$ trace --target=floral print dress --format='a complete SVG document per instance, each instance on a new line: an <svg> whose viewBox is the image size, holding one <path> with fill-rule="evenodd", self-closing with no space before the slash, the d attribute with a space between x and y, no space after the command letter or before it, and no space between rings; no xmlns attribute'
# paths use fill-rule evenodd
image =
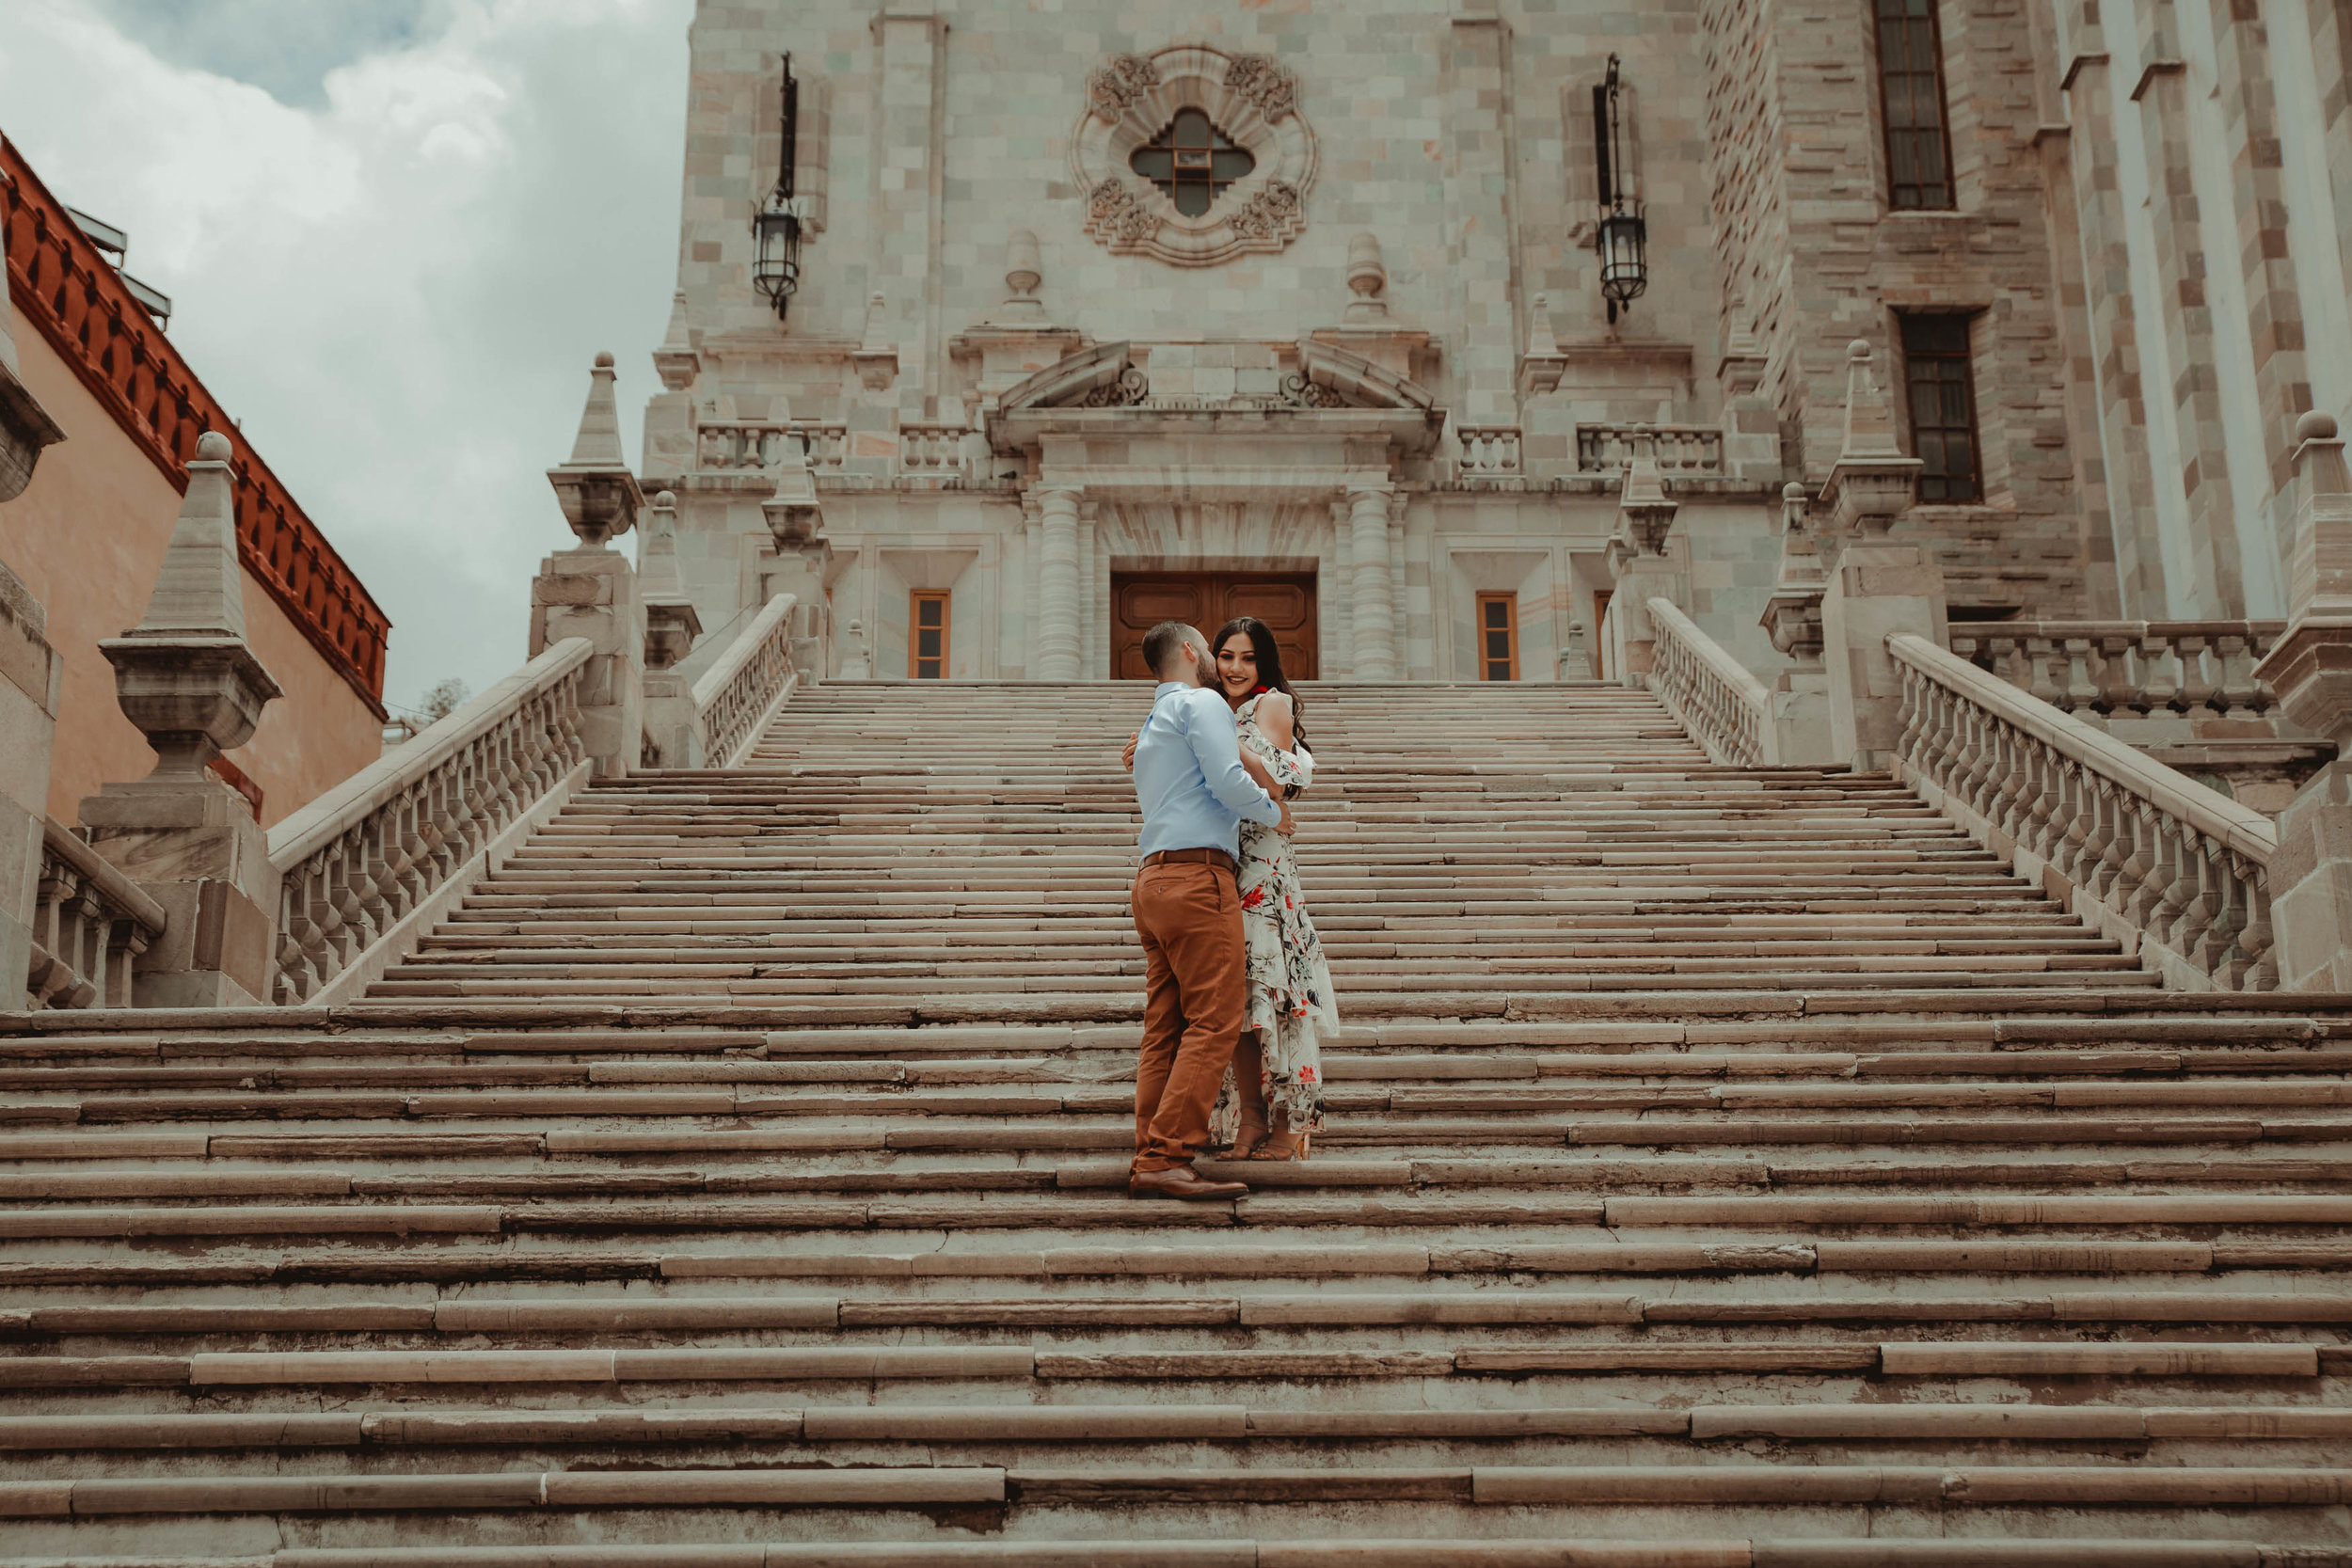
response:
<svg viewBox="0 0 2352 1568"><path fill-rule="evenodd" d="M1262 1046L1263 1097L1270 1117L1279 1109L1293 1131L1312 1132L1321 1127L1324 1085L1319 1043L1340 1026L1330 979L1318 936L1308 914L1290 838L1264 825L1241 823L1237 880L1244 919L1248 991L1242 1028L1258 1033ZM1288 800L1296 798L1311 780L1314 759L1303 746L1294 752L1280 752L1259 731L1254 715L1261 695L1254 695L1236 711L1239 743L1263 762ZM1240 1109L1230 1069L1212 1117L1212 1143L1231 1145L1238 1130Z"/></svg>

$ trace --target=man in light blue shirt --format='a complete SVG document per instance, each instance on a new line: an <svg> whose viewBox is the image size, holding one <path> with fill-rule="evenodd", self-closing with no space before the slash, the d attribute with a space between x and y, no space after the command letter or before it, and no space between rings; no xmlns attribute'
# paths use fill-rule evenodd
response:
<svg viewBox="0 0 2352 1568"><path fill-rule="evenodd" d="M1194 627L1169 621L1152 628L1144 641L1144 658L1161 677L1152 709L1137 739L1133 774L1144 818L1140 843L1143 857L1131 901L1147 960L1147 1000L1137 1077L1136 1157L1131 1166L1130 1196L1218 1200L1245 1195L1244 1183L1203 1179L1190 1164L1205 1145L1215 1101L1236 1047L1243 1017L1247 963L1236 877L1239 823L1244 817L1287 831L1290 814L1253 781L1241 762L1233 712L1214 688L1216 671L1206 639Z"/></svg>

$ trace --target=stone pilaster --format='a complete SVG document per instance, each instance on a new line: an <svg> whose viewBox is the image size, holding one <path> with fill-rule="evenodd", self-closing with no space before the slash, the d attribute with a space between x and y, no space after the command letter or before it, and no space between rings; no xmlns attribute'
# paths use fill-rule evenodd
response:
<svg viewBox="0 0 2352 1568"><path fill-rule="evenodd" d="M1351 611L1355 676L1367 680L1392 680L1399 676L1389 524L1389 486L1385 483L1351 487L1346 494L1352 558Z"/></svg>
<svg viewBox="0 0 2352 1568"><path fill-rule="evenodd" d="M2139 0L2141 73L2130 95L2140 115L2166 342L2172 376L2169 389L2177 451L2189 515L2191 581L2175 585L2175 600L2196 615L2243 615L2246 599L2241 524L2233 492L2208 279L2212 270L2229 260L2210 253L2195 185L2190 144L2194 126L2173 0Z"/></svg>
<svg viewBox="0 0 2352 1568"><path fill-rule="evenodd" d="M1447 244L1459 349L1452 356L1462 388L1457 419L1471 426L1505 426L1518 423L1516 375L1520 339L1514 321L1517 295L1512 212L1510 29L1494 0L1454 0L1444 41L1445 80Z"/></svg>
<svg viewBox="0 0 2352 1568"><path fill-rule="evenodd" d="M2171 611L2154 498L2136 302L2128 284L2131 263L2126 215L2122 197L2110 59L2093 0L2064 0L2070 8L2065 33L2071 53L2061 65L2060 82L2073 132L2069 151L2083 260L2082 277L2092 341L2098 346L2097 373L2104 493L2112 533L2122 615L2160 619Z"/></svg>
<svg viewBox="0 0 2352 1568"><path fill-rule="evenodd" d="M2290 627L2254 673L2276 689L2281 707L2296 723L2335 742L2341 753L2352 753L2352 482L2334 419L2317 412L2303 415L2295 464L2298 492L2290 564ZM2341 755L2303 784L2278 820L2279 845L2269 865L2269 884L2280 988L2293 990L2352 991L2352 762Z"/></svg>
<svg viewBox="0 0 2352 1568"><path fill-rule="evenodd" d="M167 913L167 929L137 959L132 995L139 1006L254 1006L269 1000L279 889L264 834L242 795L206 771L213 759L251 738L265 705L281 691L247 645L234 519L234 485L228 437L209 431L199 441L180 515L140 625L100 646L116 670L119 705L157 752L156 768L144 780L111 784L80 803L79 819L93 848L154 898Z"/></svg>
<svg viewBox="0 0 2352 1568"><path fill-rule="evenodd" d="M883 301L882 321L869 328L864 353L880 340L892 345L898 425L927 420L939 393L942 167L941 80L947 29L934 0L890 0L880 8L875 28L880 79L875 129L871 277Z"/></svg>
<svg viewBox="0 0 2352 1568"><path fill-rule="evenodd" d="M1080 678L1079 567L1077 539L1080 493L1073 488L1053 487L1040 491L1041 536L1039 580L1039 625L1031 641L1036 657L1035 679L1071 681Z"/></svg>

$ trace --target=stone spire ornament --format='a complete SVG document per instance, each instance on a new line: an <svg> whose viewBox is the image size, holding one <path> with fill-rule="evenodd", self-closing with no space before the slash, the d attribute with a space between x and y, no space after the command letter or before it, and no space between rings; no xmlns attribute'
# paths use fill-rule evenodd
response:
<svg viewBox="0 0 2352 1568"><path fill-rule="evenodd" d="M1517 380L1522 399L1555 391L1565 374L1568 361L1559 345L1549 313L1547 294L1537 293L1530 302L1528 341L1518 364Z"/></svg>
<svg viewBox="0 0 2352 1568"><path fill-rule="evenodd" d="M1760 620L1776 650L1804 665L1818 668L1822 655L1821 602L1827 584L1818 546L1807 527L1808 510L1804 485L1792 480L1783 486L1781 552L1772 593Z"/></svg>
<svg viewBox="0 0 2352 1568"><path fill-rule="evenodd" d="M1655 457L1645 451L1631 458L1626 467L1621 488L1619 518L1621 534L1645 556L1663 556L1667 538L1679 505L1666 495Z"/></svg>
<svg viewBox="0 0 2352 1568"><path fill-rule="evenodd" d="M590 388L571 455L563 465L547 471L566 520L587 551L600 551L634 528L637 515L644 503L643 493L623 451L616 406L614 359L610 352L599 352L595 358Z"/></svg>
<svg viewBox="0 0 2352 1568"><path fill-rule="evenodd" d="M230 442L216 431L200 436L189 469L188 486L152 593L138 625L99 646L116 671L119 706L158 753L151 780L199 784L209 762L251 738L266 704L282 691L247 645L241 565L237 554Z"/></svg>
<svg viewBox="0 0 2352 1568"><path fill-rule="evenodd" d="M665 489L654 498L641 537L638 569L640 594L646 615L645 663L648 671L666 671L684 657L691 650L701 630L698 612L686 594L678 568L675 537L676 506L675 494Z"/></svg>
<svg viewBox="0 0 2352 1568"><path fill-rule="evenodd" d="M761 505L763 516L779 550L808 546L821 540L823 526L821 504L803 445L789 430L774 442L774 455L768 470L772 482L772 493Z"/></svg>
<svg viewBox="0 0 2352 1568"><path fill-rule="evenodd" d="M699 374L699 355L692 342L687 317L687 294L682 288L675 291L664 340L652 355L658 375L666 390L675 392L689 390Z"/></svg>
<svg viewBox="0 0 2352 1568"><path fill-rule="evenodd" d="M887 295L877 290L869 297L860 346L850 356L858 372L861 384L866 390L878 392L888 389L897 377L899 365L896 344L889 335Z"/></svg>
<svg viewBox="0 0 2352 1568"><path fill-rule="evenodd" d="M1853 537L1883 537L1895 519L1914 505L1922 460L1900 453L1892 409L1873 372L1872 351L1867 341L1857 339L1849 345L1847 395L1840 451L1820 495L1829 517L1826 542L1834 550Z"/></svg>

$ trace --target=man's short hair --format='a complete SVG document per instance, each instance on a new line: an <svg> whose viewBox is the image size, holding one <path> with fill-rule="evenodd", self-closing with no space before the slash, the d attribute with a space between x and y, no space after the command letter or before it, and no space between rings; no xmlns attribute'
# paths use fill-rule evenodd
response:
<svg viewBox="0 0 2352 1568"><path fill-rule="evenodd" d="M1146 663L1154 675L1161 673L1181 644L1188 641L1200 641L1200 635L1186 623L1170 620L1156 625L1145 635L1142 649Z"/></svg>

